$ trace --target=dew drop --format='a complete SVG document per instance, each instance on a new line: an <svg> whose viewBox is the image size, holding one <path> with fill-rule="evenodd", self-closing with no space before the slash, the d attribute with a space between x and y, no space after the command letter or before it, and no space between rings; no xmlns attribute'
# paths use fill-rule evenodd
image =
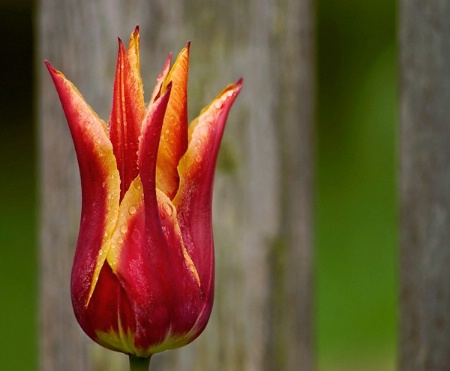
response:
<svg viewBox="0 0 450 371"><path fill-rule="evenodd" d="M205 124L200 126L198 129L198 137L199 143L201 143L201 139L205 139L208 137L210 130L210 125L209 123L205 123Z"/></svg>
<svg viewBox="0 0 450 371"><path fill-rule="evenodd" d="M111 244L111 248L112 250L116 249L116 245L115 244Z"/></svg>
<svg viewBox="0 0 450 371"><path fill-rule="evenodd" d="M99 256L102 256L103 254L103 249L100 249L99 252Z"/></svg>
<svg viewBox="0 0 450 371"><path fill-rule="evenodd" d="M125 225L125 224L121 226L120 231L121 233L125 234L127 231L128 230L127 225Z"/></svg>
<svg viewBox="0 0 450 371"><path fill-rule="evenodd" d="M117 241L118 241L119 244L122 244L124 241L122 237L119 237Z"/></svg>
<svg viewBox="0 0 450 371"><path fill-rule="evenodd" d="M223 102L219 100L214 103L214 107L217 109L220 109L222 107L223 103Z"/></svg>
<svg viewBox="0 0 450 371"><path fill-rule="evenodd" d="M197 161L195 162L199 162L198 163L202 161L202 156L201 155L197 155L195 159Z"/></svg>
<svg viewBox="0 0 450 371"><path fill-rule="evenodd" d="M129 214L133 215L135 214L137 210L135 206L131 205L133 206L130 206L128 210L129 212Z"/></svg>

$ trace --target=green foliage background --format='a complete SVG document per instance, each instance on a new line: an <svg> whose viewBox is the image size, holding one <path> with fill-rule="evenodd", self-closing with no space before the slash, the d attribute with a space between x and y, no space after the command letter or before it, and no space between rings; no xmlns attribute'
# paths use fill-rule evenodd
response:
<svg viewBox="0 0 450 371"><path fill-rule="evenodd" d="M316 248L316 311L316 341L319 370L393 370L395 366L397 311L397 200L396 189L397 89L396 8L393 0L318 0L316 4L317 16L317 67L318 89L317 99ZM31 0L7 0L0 3L0 44L2 51L0 62L0 348L0 370L37 370L37 290L38 286L37 253L37 180L36 132L33 121L33 57L32 8Z"/></svg>
<svg viewBox="0 0 450 371"><path fill-rule="evenodd" d="M316 316L319 369L395 370L397 290L397 132L397 80L396 11L394 1L320 0L318 6L318 147L316 228L317 258L316 278L317 282Z"/></svg>

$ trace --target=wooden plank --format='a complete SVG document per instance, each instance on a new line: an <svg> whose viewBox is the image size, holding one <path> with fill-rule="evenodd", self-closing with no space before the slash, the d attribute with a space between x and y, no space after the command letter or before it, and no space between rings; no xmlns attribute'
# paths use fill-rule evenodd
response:
<svg viewBox="0 0 450 371"><path fill-rule="evenodd" d="M153 357L152 362L154 369L201 370L221 369L226 370L313 370L312 343L312 297L311 282L312 258L313 116L314 96L312 4L310 0L283 0L208 2L172 0L117 2L83 0L79 1L41 0L38 9L38 63L39 79L38 110L41 177L41 368L46 371L107 369L126 369L126 357L102 350L90 342L77 326L70 307L69 282L71 261L77 234L80 199L79 179L70 137L54 88L41 63L46 58L74 82L101 117L107 118L109 114L116 50L115 36L126 39L137 23L141 27L142 72L147 95L169 51L177 52L188 40L192 40L189 97L191 119L228 83L244 77L244 89L231 113L221 149L215 183L214 216L217 270L215 307L207 330L190 346Z"/></svg>
<svg viewBox="0 0 450 371"><path fill-rule="evenodd" d="M405 370L450 370L450 227L450 52L450 24L448 20L450 4L446 1L423 2L419 0L400 0L401 94L401 124L400 135L401 175L401 249L400 253L401 275L400 298L401 302L400 319L400 369Z"/></svg>

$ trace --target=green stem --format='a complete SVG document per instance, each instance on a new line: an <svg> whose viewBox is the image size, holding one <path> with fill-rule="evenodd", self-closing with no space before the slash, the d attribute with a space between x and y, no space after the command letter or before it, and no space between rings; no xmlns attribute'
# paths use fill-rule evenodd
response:
<svg viewBox="0 0 450 371"><path fill-rule="evenodd" d="M139 357L129 354L130 371L149 371L150 359L152 357L144 358Z"/></svg>

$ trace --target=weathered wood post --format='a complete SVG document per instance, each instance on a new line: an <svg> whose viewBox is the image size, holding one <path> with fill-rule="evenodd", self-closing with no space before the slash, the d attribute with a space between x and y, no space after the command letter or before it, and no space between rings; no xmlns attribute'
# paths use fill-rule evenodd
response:
<svg viewBox="0 0 450 371"><path fill-rule="evenodd" d="M154 369L199 370L311 370L313 366L312 345L312 193L314 77L313 66L313 21L311 0L266 0L202 2L193 0L117 1L102 0L96 1L40 0L38 8L38 67L39 74L38 111L41 171L41 370L62 370L126 369L126 356L103 352L80 331L72 313L69 292L70 269L79 221L80 189L75 156L66 123L55 92L41 61L48 59L76 84L87 100L104 119L109 115L116 50L115 36L126 40L136 24L141 26L142 75L148 94L168 52L178 52L188 39L192 41L189 98L191 119L228 82L244 76L244 89L231 113L221 149L215 184L214 214L217 270L215 309L205 333L191 345L179 350L154 356Z"/></svg>
<svg viewBox="0 0 450 371"><path fill-rule="evenodd" d="M450 24L449 20L450 2L443 0L424 2L418 0L400 0L401 94L401 128L400 133L401 155L401 258L400 370L450 370L450 141Z"/></svg>

